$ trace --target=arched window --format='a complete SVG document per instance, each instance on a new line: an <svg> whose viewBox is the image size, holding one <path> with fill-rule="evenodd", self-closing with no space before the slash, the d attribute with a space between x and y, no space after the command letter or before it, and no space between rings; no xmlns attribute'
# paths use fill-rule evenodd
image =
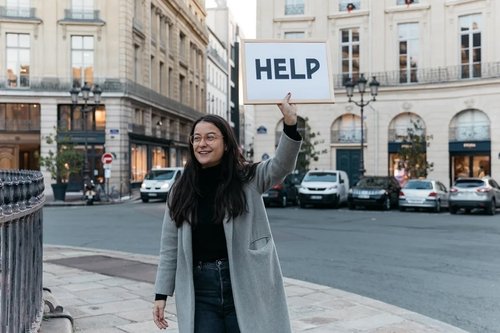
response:
<svg viewBox="0 0 500 333"><path fill-rule="evenodd" d="M466 110L459 113L451 120L449 130L449 142L464 141L490 141L490 121L488 117L484 112L474 109Z"/></svg>
<svg viewBox="0 0 500 333"><path fill-rule="evenodd" d="M331 128L331 144L357 143L361 143L361 120L359 116L352 114L345 114L335 120ZM366 142L366 127L365 125L364 136L364 142Z"/></svg>

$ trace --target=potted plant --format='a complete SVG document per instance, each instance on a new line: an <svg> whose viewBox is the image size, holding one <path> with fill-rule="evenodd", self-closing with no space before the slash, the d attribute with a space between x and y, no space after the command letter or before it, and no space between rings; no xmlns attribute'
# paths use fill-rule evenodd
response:
<svg viewBox="0 0 500 333"><path fill-rule="evenodd" d="M51 179L56 182L50 186L52 187L55 200L60 200L64 201L66 192L67 184L70 174L79 173L81 172L84 162L84 158L81 152L77 150L71 140L70 136L66 133L58 131L56 135L52 134L52 133L45 137L45 140L48 145L57 144L56 152L49 150L48 155L40 157L40 165L45 167L51 174Z"/></svg>

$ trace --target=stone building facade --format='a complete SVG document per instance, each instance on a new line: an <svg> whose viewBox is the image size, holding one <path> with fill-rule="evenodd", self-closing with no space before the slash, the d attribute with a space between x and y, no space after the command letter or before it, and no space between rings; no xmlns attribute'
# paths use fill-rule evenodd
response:
<svg viewBox="0 0 500 333"><path fill-rule="evenodd" d="M347 100L344 84L349 77L356 81L363 73L369 82L374 75L380 84L377 100L364 108L364 150L366 174L395 175L405 166L400 154L408 130L416 122L428 142L425 154L428 162L434 165L428 176L450 185L458 176L478 176L481 169L496 179L500 178L500 106L498 102L500 87L500 45L497 41L496 32L500 27L500 2L480 0L388 0L378 1L360 0L356 1L330 0L305 1L301 0L257 0L257 38L265 39L310 38L327 40L334 74L335 104L325 105L300 105L300 117L309 119L311 130L318 133L322 143L318 144L318 150L328 150L310 167L324 169L342 169L347 171L352 179L359 177L359 164L361 137L360 108ZM269 109L276 106L255 106L255 127L268 130L255 134L255 159L274 153L276 141L283 128L279 114ZM353 100L359 100L359 94L355 88ZM364 101L371 98L368 87Z"/></svg>
<svg viewBox="0 0 500 333"><path fill-rule="evenodd" d="M0 7L0 168L38 169L39 157L56 148L43 140L58 127L66 131L77 146L88 158L90 177L98 181L104 180L104 169L100 157L106 151L113 154L109 184L124 194L133 186L138 186L148 170L154 167L181 166L186 162L188 146L188 133L193 121L206 111L206 52L208 41L204 0L108 0L104 1L84 0L2 0ZM72 104L69 92L72 87L82 88L86 82L92 90L97 84L102 91L101 104L94 105L92 92L86 106L81 94L76 105ZM70 190L81 190L83 174L70 178ZM46 173L47 184L51 177Z"/></svg>

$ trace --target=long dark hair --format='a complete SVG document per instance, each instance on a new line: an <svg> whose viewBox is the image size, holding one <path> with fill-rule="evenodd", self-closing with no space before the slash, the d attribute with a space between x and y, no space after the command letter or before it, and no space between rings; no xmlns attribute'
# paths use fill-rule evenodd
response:
<svg viewBox="0 0 500 333"><path fill-rule="evenodd" d="M215 115L205 115L194 122L190 134L193 135L196 125L201 122L207 122L212 124L218 128L222 134L225 146L225 150L220 163L222 176L223 175L221 183L217 187L215 197L215 202L214 219L216 223L222 223L227 212L233 218L242 214L247 211L247 200L242 187L255 176L256 164L250 164L244 159L233 131L226 120L219 116ZM170 211L170 217L179 228L184 222L190 223L192 225L196 223L196 219L198 207L198 201L201 195L199 186L200 172L202 168L195 156L193 146L189 144L189 157L182 175L180 179L176 181L171 191L168 204Z"/></svg>

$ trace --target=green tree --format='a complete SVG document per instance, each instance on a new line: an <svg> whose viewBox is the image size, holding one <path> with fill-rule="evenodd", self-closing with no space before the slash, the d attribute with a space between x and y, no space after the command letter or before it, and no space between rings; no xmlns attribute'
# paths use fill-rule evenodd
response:
<svg viewBox="0 0 500 333"><path fill-rule="evenodd" d="M49 150L48 155L40 157L40 165L45 167L50 172L52 180L55 180L57 184L63 183L67 182L70 174L75 173L80 173L84 163L84 157L81 152L77 150L71 140L70 136L66 133L61 131L57 131L56 136L52 133L46 136L45 140L47 144L51 145L55 143L57 144L57 148L56 152Z"/></svg>
<svg viewBox="0 0 500 333"><path fill-rule="evenodd" d="M431 137L426 136L424 128L419 120L415 121L411 121L412 126L407 129L406 137L403 141L401 146L400 155L405 164L405 166L408 178L423 178L427 177L429 171L433 171L433 163L427 162L426 150L429 146Z"/></svg>
<svg viewBox="0 0 500 333"><path fill-rule="evenodd" d="M319 150L317 148L319 144L324 144L325 140L320 138L320 132L313 132L306 117L304 120L304 128L298 130L303 138L301 149L299 153L296 167L299 172L304 173L308 171L311 163L311 161L318 161L320 154L327 154L327 149Z"/></svg>

